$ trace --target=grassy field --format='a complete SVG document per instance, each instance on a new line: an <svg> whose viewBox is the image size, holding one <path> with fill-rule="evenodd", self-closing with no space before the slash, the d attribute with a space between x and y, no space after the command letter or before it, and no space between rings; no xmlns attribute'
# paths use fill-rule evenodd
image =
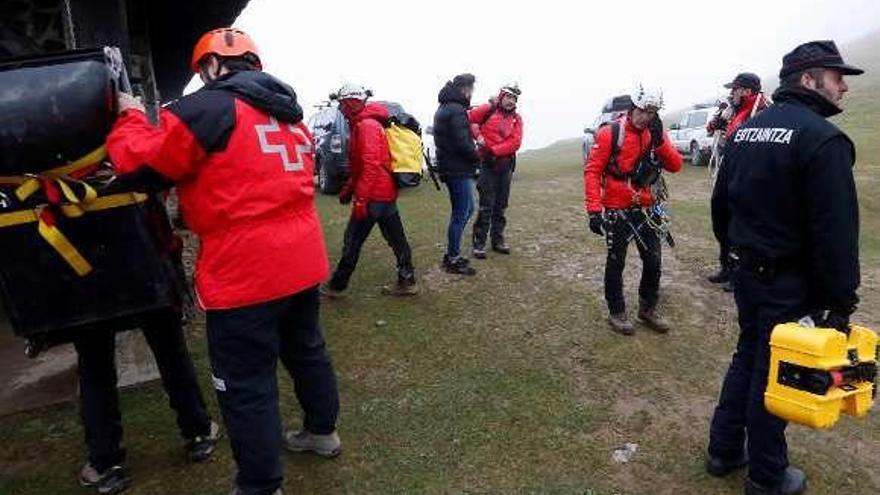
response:
<svg viewBox="0 0 880 495"><path fill-rule="evenodd" d="M476 264L480 274L468 281L450 277L439 271L448 208L446 195L427 186L404 195L401 204L423 292L408 301L381 297L379 288L393 280L392 254L376 231L368 243L347 297L322 306L325 331L340 379L342 407L339 427L345 453L334 461L285 454L286 493L356 493L736 494L741 492L742 474L721 481L708 477L702 468L709 419L737 333L732 299L703 280L714 267L715 247L709 230L706 170L690 168L670 179L676 250L665 249L661 307L676 325L671 335L659 336L639 327L636 337L625 338L608 331L602 294L603 241L588 233L582 211L582 181L579 142L570 142L524 155L515 181L510 217L511 257L494 256ZM135 482L130 494L221 494L230 488L235 470L227 442L223 442L214 461L193 467L184 463L182 445L160 386L153 384L121 393L129 463ZM81 494L74 478L85 457L76 407L68 404L0 419L0 494ZM846 419L832 432L817 432L794 426L789 428L790 458L809 474L812 494L880 493L880 426L875 417L865 421ZM856 320L878 327L880 323L877 264L880 253L880 192L876 174L880 159L875 123L880 107L868 94L879 90L874 79L854 85L847 115L839 120L857 141L860 157L857 172L863 207L863 304ZM333 261L338 257L347 212L330 197L318 200ZM190 328L190 342L212 411L218 410L210 387L202 320ZM280 376L286 424L294 427L299 421L289 378ZM639 447L630 464L614 463L612 451L630 441ZM627 296L634 306L638 261L632 254L627 273Z"/></svg>

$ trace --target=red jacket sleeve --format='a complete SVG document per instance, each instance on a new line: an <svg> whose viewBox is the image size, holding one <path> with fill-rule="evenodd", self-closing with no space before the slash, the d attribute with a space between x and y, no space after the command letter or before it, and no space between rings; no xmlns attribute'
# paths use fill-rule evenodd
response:
<svg viewBox="0 0 880 495"><path fill-rule="evenodd" d="M170 112L163 109L160 113L160 121L158 125L151 125L144 113L136 110L128 110L117 119L107 139L107 150L118 174L132 173L143 166L148 166L163 176L175 182L181 181L193 173L206 154L192 133L180 119Z"/></svg>
<svg viewBox="0 0 880 495"><path fill-rule="evenodd" d="M468 118L471 125L471 130L474 140L478 139L481 135L480 125L491 108L491 104L485 104L478 107L468 110Z"/></svg>
<svg viewBox="0 0 880 495"><path fill-rule="evenodd" d="M469 121L473 124L480 124L490 110L492 106L489 104L485 104L471 109L468 112Z"/></svg>
<svg viewBox="0 0 880 495"><path fill-rule="evenodd" d="M589 154L584 170L585 196L585 208L588 213L599 213L603 211L602 198L602 179L609 161L611 153L611 126L604 126L597 132L594 144Z"/></svg>
<svg viewBox="0 0 880 495"><path fill-rule="evenodd" d="M521 146L523 134L523 125L522 118L518 115L516 115L514 125L511 134L502 141L496 144L491 147L492 153L496 156L505 157L515 155Z"/></svg>
<svg viewBox="0 0 880 495"><path fill-rule="evenodd" d="M363 195L373 193L378 178L383 174L391 174L390 151L384 129L380 123L373 119L365 119L359 124L358 135L358 148L361 153L360 161L362 167L355 179L355 191L363 191Z"/></svg>
<svg viewBox="0 0 880 495"><path fill-rule="evenodd" d="M656 150L657 155L663 164L665 170L672 173L675 173L681 170L683 163L683 157L675 148L672 144L670 136L666 133L663 143Z"/></svg>

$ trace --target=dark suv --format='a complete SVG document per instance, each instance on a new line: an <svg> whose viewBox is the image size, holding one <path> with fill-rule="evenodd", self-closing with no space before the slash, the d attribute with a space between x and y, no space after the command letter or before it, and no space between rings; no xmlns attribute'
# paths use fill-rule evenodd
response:
<svg viewBox="0 0 880 495"><path fill-rule="evenodd" d="M315 172L318 178L318 187L320 192L324 194L337 194L347 178L349 165L348 158L348 141L349 131L347 122L345 118L335 105L330 105L323 108L309 119L309 127L314 137L316 147L315 156Z"/></svg>
<svg viewBox="0 0 880 495"><path fill-rule="evenodd" d="M348 151L349 129L347 121L335 104L329 104L318 111L309 121L309 128L313 134L316 146L315 161L315 172L318 178L318 187L320 192L324 194L338 194L348 177L349 169ZM393 120L421 135L420 125L414 117L406 112L399 103L380 101L378 103L386 107Z"/></svg>

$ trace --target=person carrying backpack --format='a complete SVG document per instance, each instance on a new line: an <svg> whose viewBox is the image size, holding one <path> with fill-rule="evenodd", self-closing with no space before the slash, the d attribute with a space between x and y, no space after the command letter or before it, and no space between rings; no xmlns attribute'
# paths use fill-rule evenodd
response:
<svg viewBox="0 0 880 495"><path fill-rule="evenodd" d="M638 316L648 327L660 333L668 333L669 325L656 313L661 273L661 239L658 229L652 228L658 221L654 208L656 199L651 188L658 179L661 171L677 172L682 168L683 159L665 132L657 113L663 106L662 92L658 89L640 86L631 96L633 106L624 117L600 128L585 167L585 205L589 218L589 229L597 235L605 237L608 250L605 272L605 297L609 311L609 322L613 330L624 335L634 335L634 329L626 314L622 278L629 241L635 241L643 265L639 291L640 301Z"/></svg>
<svg viewBox="0 0 880 495"><path fill-rule="evenodd" d="M477 187L479 195L479 207L473 230L473 254L476 259L486 258L486 241L491 229L492 250L501 254L510 254L511 250L505 241L504 230L506 223L505 211L508 205L512 175L515 167L516 153L521 146L523 133L523 124L521 116L516 112L517 100L521 93L517 83L502 87L497 97L488 103L470 110L469 117L482 157L482 162Z"/></svg>
<svg viewBox="0 0 880 495"><path fill-rule="evenodd" d="M339 108L348 121L350 129L349 150L350 176L338 197L341 204L352 204L352 212L345 232L342 255L330 281L321 288L324 295L332 298L339 297L347 288L358 261L363 244L367 240L374 225L378 224L382 234L394 252L397 262L398 275L396 284L384 288L383 292L388 295L401 296L416 295L417 289L411 251L396 203L398 195L397 183L392 167L392 157L384 126L391 119L386 107L377 103L366 103L371 93L362 86L355 84L345 84L337 93Z"/></svg>

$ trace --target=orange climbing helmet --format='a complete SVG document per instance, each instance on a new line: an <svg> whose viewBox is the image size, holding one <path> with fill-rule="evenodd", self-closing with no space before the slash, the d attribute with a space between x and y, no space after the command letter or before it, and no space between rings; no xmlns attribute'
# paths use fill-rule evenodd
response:
<svg viewBox="0 0 880 495"><path fill-rule="evenodd" d="M257 46L246 33L238 29L229 27L211 30L203 35L196 44L192 54L191 67L194 72L199 73L199 64L203 58L209 55L215 55L221 57L239 57L249 54L256 58L257 64L261 67Z"/></svg>

